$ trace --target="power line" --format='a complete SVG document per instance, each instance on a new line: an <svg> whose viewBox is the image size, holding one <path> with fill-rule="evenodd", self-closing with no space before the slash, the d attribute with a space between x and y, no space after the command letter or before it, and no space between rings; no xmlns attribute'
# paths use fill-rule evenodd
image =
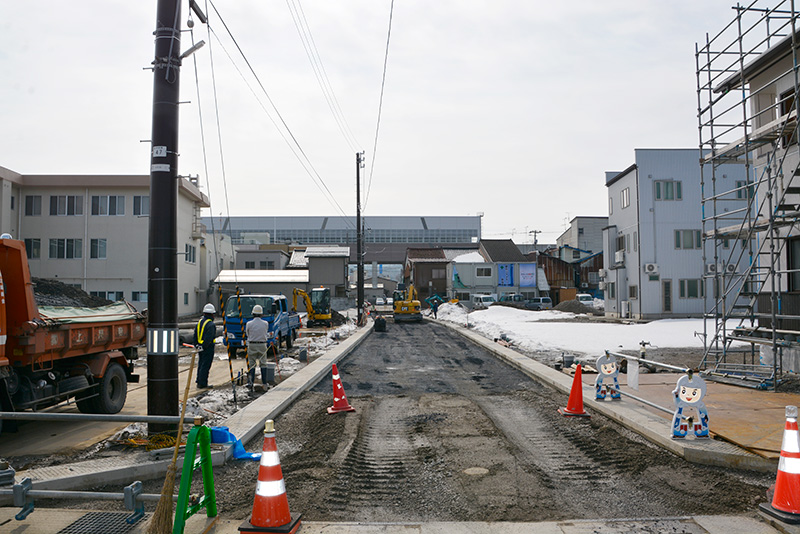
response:
<svg viewBox="0 0 800 534"><path fill-rule="evenodd" d="M360 145L353 134L339 104L328 77L303 10L300 0L286 0L291 15L297 31L324 97L341 133L353 152L359 152Z"/></svg>
<svg viewBox="0 0 800 534"><path fill-rule="evenodd" d="M364 205L365 211L369 199L376 157L378 137L381 118L382 107L385 85L390 40L393 15L393 10L394 0L392 0L390 6L389 20L386 44L382 79L378 111L377 120L373 150L372 163L371 161L369 180Z"/></svg>
<svg viewBox="0 0 800 534"><path fill-rule="evenodd" d="M240 75L280 134L295 156L323 194L327 193L328 199L339 211L344 217L349 226L353 227L345 212L332 193L323 179L316 170L307 155L278 110L257 74L213 2L209 2L219 18L228 35L233 42L242 58L264 94L273 110L279 119L283 129L281 129L253 90L241 71L210 24L208 26ZM291 143L286 135L291 138Z"/></svg>

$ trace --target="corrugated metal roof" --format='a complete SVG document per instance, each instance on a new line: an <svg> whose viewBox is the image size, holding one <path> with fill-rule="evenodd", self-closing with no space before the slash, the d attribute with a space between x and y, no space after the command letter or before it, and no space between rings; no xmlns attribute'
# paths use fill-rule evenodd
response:
<svg viewBox="0 0 800 534"><path fill-rule="evenodd" d="M305 249L294 249L287 265L288 268L304 268L308 266L308 262L305 256Z"/></svg>
<svg viewBox="0 0 800 534"><path fill-rule="evenodd" d="M306 248L305 255L306 258L313 257L350 257L350 251L349 247L331 246L310 246Z"/></svg>
<svg viewBox="0 0 800 534"><path fill-rule="evenodd" d="M412 261L416 262L421 261L433 261L442 262L447 260L442 249L424 248L409 248L407 251L407 258Z"/></svg>
<svg viewBox="0 0 800 534"><path fill-rule="evenodd" d="M290 283L307 283L309 280L309 271L300 269L284 270L249 270L222 270L214 281L217 283L252 283L261 282Z"/></svg>

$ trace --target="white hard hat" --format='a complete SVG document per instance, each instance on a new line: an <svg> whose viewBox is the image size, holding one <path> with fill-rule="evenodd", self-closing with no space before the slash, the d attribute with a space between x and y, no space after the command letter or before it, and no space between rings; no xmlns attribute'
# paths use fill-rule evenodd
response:
<svg viewBox="0 0 800 534"><path fill-rule="evenodd" d="M209 303L205 305L203 309L203 313L210 313L212 314L216 312L215 306L213 304Z"/></svg>
<svg viewBox="0 0 800 534"><path fill-rule="evenodd" d="M262 315L263 313L263 309L261 305L255 305L252 310L253 315Z"/></svg>

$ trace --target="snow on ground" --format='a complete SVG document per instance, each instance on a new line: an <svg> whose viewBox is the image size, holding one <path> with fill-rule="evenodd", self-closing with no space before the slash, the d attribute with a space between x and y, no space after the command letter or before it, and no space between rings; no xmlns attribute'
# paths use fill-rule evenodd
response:
<svg viewBox="0 0 800 534"><path fill-rule="evenodd" d="M640 341L646 341L659 348L703 348L702 338L695 333L703 333L703 319L667 319L638 324L571 321L577 314L553 310L543 311L531 311L502 306L491 306L485 310L477 310L468 314L464 308L458 305L446 303L439 307L437 318L466 326L468 318L470 328L491 339L503 337L523 350L532 351L565 351L600 356L604 350L638 350Z"/></svg>

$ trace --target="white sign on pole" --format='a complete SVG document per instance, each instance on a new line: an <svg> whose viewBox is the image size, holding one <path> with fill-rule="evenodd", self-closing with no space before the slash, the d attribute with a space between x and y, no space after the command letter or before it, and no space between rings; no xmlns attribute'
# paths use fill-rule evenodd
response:
<svg viewBox="0 0 800 534"><path fill-rule="evenodd" d="M632 389L638 391L639 389L639 364L637 360L627 359L627 385Z"/></svg>

